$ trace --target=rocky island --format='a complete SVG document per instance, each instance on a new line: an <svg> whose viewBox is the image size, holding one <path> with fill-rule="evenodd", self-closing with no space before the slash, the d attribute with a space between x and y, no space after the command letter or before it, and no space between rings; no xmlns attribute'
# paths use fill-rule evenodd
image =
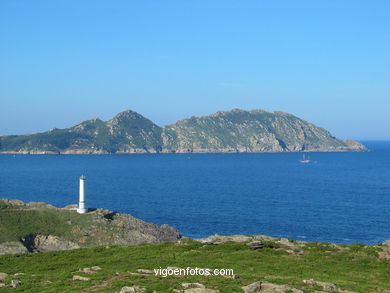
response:
<svg viewBox="0 0 390 293"><path fill-rule="evenodd" d="M248 111L237 109L229 111L220 111L210 115L201 117L193 117L179 121L169 126L161 127L139 114L130 110L124 111L107 121L103 121L98 118L90 119L70 128L62 129L53 129L46 132L24 135L12 135L0 136L0 153L25 154L98 154L161 153L209 153L276 152L314 152L367 151L366 147L354 140L341 140L336 138L328 131L312 124L291 114L276 111L272 112L261 110Z"/></svg>

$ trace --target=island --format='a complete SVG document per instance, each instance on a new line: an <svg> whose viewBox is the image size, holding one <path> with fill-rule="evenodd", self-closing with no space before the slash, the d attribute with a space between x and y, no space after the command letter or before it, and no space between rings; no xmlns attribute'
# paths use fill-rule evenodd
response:
<svg viewBox="0 0 390 293"><path fill-rule="evenodd" d="M366 147L357 141L337 139L328 131L291 114L277 111L269 112L262 110L254 110L248 111L237 109L229 111L220 111L207 116L187 118L176 122L172 125L161 127L136 112L129 110L124 111L107 121L103 121L98 118L90 119L70 128L62 129L55 128L46 132L23 135L8 135L0 136L0 153L21 154L123 154L146 153L252 153L275 152L323 152L368 151Z"/></svg>

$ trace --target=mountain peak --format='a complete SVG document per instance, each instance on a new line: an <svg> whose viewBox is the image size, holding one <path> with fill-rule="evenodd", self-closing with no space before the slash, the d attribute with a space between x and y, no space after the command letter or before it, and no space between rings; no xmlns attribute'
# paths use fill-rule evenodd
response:
<svg viewBox="0 0 390 293"><path fill-rule="evenodd" d="M222 111L218 111L207 116L204 117L206 117L211 116L209 117L223 116L231 114L245 113L249 112L248 111L237 108L232 108L234 109Z"/></svg>
<svg viewBox="0 0 390 293"><path fill-rule="evenodd" d="M209 115L210 116L223 116L233 114L250 114L265 113L269 113L266 111L261 109L245 110L238 108L233 108L233 109L225 111L218 111L214 113Z"/></svg>
<svg viewBox="0 0 390 293"><path fill-rule="evenodd" d="M115 115L111 120L114 119L120 119L132 117L139 116L143 116L138 113L132 110L125 110Z"/></svg>
<svg viewBox="0 0 390 293"><path fill-rule="evenodd" d="M113 126L123 125L123 126L127 127L132 124L134 123L138 123L140 121L149 121L149 120L140 114L134 111L130 110L126 110L119 113L109 120L107 121L107 125L112 127ZM151 120L150 123L152 123Z"/></svg>

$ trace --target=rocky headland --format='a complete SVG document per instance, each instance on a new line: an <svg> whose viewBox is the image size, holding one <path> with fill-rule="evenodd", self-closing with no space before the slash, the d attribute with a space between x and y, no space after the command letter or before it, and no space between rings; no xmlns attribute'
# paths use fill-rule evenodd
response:
<svg viewBox="0 0 390 293"><path fill-rule="evenodd" d="M124 111L107 121L103 121L98 118L90 119L70 128L62 129L55 128L46 132L23 135L14 135L0 136L0 153L21 154L115 154L152 153L218 153L285 152L332 152L355 151L368 151L365 146L354 140L342 140L332 136L330 132L324 129L288 113L276 111L253 110L249 111L234 109L230 111L220 111L210 115L199 117L192 117L178 121L171 125L161 127L139 114L130 110Z"/></svg>
<svg viewBox="0 0 390 293"><path fill-rule="evenodd" d="M76 206L72 205L62 208L58 208L42 202L35 202L25 203L18 200L0 199L0 254L8 254L28 252L37 252L73 249L100 246L129 245L135 245L148 243L154 244L179 241L182 237L178 231L167 225L160 226L148 223L127 214L123 214L101 209L94 209L85 214L78 214L75 210Z"/></svg>

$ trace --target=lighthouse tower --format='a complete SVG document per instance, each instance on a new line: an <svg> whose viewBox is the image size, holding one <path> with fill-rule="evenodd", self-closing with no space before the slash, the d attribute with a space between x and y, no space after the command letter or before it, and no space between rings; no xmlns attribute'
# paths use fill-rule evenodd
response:
<svg viewBox="0 0 390 293"><path fill-rule="evenodd" d="M85 206L85 182L86 178L83 174L81 177L80 175L79 192L79 202L77 212L81 214L88 212Z"/></svg>

